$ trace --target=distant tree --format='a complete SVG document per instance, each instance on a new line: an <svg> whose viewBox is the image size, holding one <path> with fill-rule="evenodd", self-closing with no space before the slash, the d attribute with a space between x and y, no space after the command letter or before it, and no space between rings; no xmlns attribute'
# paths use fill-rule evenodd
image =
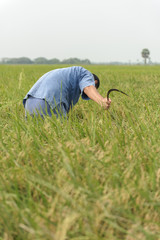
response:
<svg viewBox="0 0 160 240"><path fill-rule="evenodd" d="M60 63L65 64L78 64L79 63L79 59L77 58L68 58L70 59L65 59Z"/></svg>
<svg viewBox="0 0 160 240"><path fill-rule="evenodd" d="M75 65L80 64L87 64L85 65L90 64L91 64L90 61L91 60L85 59L86 60L81 60L77 58L68 58L70 59L66 59L61 62L63 64L77 64Z"/></svg>
<svg viewBox="0 0 160 240"><path fill-rule="evenodd" d="M46 58L42 57L37 57L39 58L34 59L34 63L37 64L48 64L48 60Z"/></svg>
<svg viewBox="0 0 160 240"><path fill-rule="evenodd" d="M72 58L66 59L62 61L60 61L60 60L56 58L50 59L49 60L43 57L39 57L33 60L33 61L30 59L26 57L23 57L19 58L2 58L1 62L0 63L1 64L70 64L75 65L73 64L78 65L87 65L91 64L90 60L88 59L84 59L82 60L78 58Z"/></svg>
<svg viewBox="0 0 160 240"><path fill-rule="evenodd" d="M80 61L82 62L80 63L88 65L91 64L90 60L89 59L85 59Z"/></svg>
<svg viewBox="0 0 160 240"><path fill-rule="evenodd" d="M48 60L48 64L60 64L60 60L56 58L55 58Z"/></svg>
<svg viewBox="0 0 160 240"><path fill-rule="evenodd" d="M146 48L142 50L141 54L144 59L144 64L148 63L147 62L147 59L149 59L150 51Z"/></svg>
<svg viewBox="0 0 160 240"><path fill-rule="evenodd" d="M2 60L2 63L7 64L32 64L33 63L31 59L30 61L30 59L25 57L20 57L22 58L6 58Z"/></svg>
<svg viewBox="0 0 160 240"><path fill-rule="evenodd" d="M34 62L32 60L26 57L22 57L17 59L17 61L18 59L17 64L31 64Z"/></svg>
<svg viewBox="0 0 160 240"><path fill-rule="evenodd" d="M2 58L1 62L2 64L6 64L9 59L10 58Z"/></svg>

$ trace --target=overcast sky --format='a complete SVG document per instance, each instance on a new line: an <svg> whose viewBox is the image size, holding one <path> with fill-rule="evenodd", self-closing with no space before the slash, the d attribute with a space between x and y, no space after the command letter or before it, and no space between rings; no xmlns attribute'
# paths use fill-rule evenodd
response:
<svg viewBox="0 0 160 240"><path fill-rule="evenodd" d="M0 0L0 58L7 57L20 57L25 56L33 59L42 56L48 58L57 58L61 60L72 57L76 57L82 59L88 58L93 62L108 62L112 61L133 62L142 61L141 52L142 48L148 48L150 51L151 60L160 62L160 0Z"/></svg>

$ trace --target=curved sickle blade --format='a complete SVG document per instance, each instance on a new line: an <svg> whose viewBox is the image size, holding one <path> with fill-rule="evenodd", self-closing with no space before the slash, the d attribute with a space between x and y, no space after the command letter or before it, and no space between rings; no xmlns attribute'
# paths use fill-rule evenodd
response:
<svg viewBox="0 0 160 240"><path fill-rule="evenodd" d="M107 93L107 99L109 99L109 94L113 91L117 91L121 93L127 95L125 96L130 96L128 95L122 91L117 89L110 89Z"/></svg>

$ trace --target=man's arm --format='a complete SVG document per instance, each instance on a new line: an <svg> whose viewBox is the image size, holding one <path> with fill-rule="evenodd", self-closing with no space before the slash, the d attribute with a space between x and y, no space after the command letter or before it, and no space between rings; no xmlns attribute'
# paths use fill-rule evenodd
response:
<svg viewBox="0 0 160 240"><path fill-rule="evenodd" d="M84 93L91 99L96 102L104 108L105 110L109 108L111 103L111 99L107 100L107 98L103 98L98 92L96 88L92 85L90 86L88 86L84 88Z"/></svg>

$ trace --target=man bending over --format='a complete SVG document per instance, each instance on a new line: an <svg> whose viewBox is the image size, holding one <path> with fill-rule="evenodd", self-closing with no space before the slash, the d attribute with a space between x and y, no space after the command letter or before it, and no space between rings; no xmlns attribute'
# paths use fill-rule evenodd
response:
<svg viewBox="0 0 160 240"><path fill-rule="evenodd" d="M98 93L97 89L99 88L100 82L98 77L90 72L84 68L79 66L74 66L72 67L62 68L53 70L48 72L41 77L33 86L26 95L24 99L23 98L23 102L25 109L25 115L29 114L32 116L36 116L40 115L42 118L46 115L52 116L52 112L57 116L63 116L65 117L71 107L72 108L78 101L81 94L82 99L87 100L91 99L100 105L106 110L110 107L111 101L110 99L104 98Z"/></svg>

